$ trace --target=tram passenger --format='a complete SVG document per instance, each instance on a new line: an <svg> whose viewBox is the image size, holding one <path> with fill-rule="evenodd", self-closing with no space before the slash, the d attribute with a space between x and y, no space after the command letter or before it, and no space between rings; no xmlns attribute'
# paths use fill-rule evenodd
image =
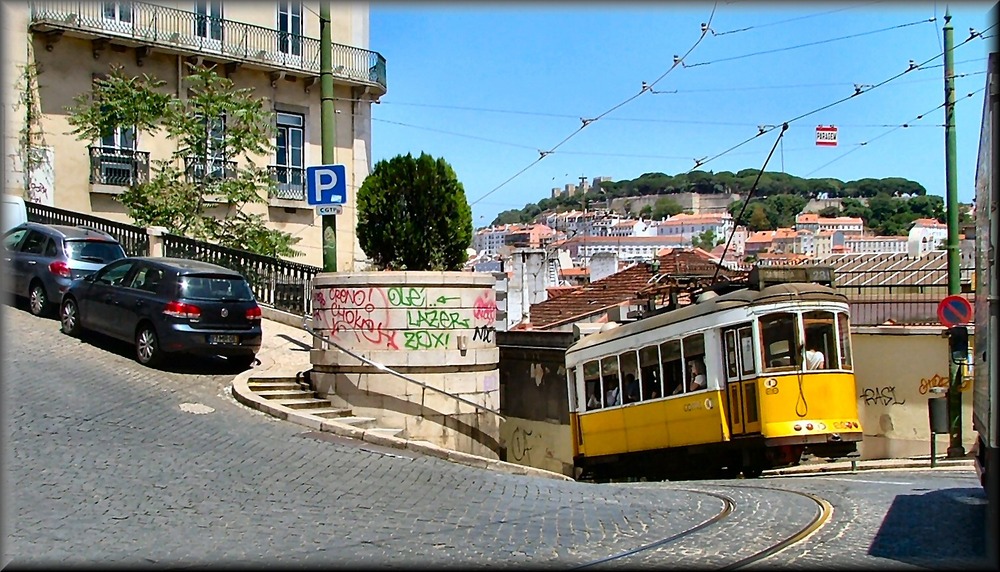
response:
<svg viewBox="0 0 1000 572"><path fill-rule="evenodd" d="M646 378L648 380L644 394L644 399L648 400L651 399L656 399L660 397L659 390L658 376L656 370L651 370Z"/></svg>
<svg viewBox="0 0 1000 572"><path fill-rule="evenodd" d="M690 392L701 390L707 388L707 379L705 373L705 367L704 362L700 359L690 361L691 375L688 390Z"/></svg>
<svg viewBox="0 0 1000 572"><path fill-rule="evenodd" d="M630 403L639 401L640 394L638 381L633 373L628 373L625 377L625 403Z"/></svg>
<svg viewBox="0 0 1000 572"><path fill-rule="evenodd" d="M587 400L586 406L587 410L591 410L600 408L601 406L600 400L597 395L595 391L591 391Z"/></svg>
<svg viewBox="0 0 1000 572"><path fill-rule="evenodd" d="M605 401L606 406L611 406L620 405L620 391L617 379L613 384L611 388L606 392L606 396Z"/></svg>
<svg viewBox="0 0 1000 572"><path fill-rule="evenodd" d="M808 346L808 348L805 353L805 364L806 368L812 370L825 368L825 356L819 348L817 342L811 342Z"/></svg>

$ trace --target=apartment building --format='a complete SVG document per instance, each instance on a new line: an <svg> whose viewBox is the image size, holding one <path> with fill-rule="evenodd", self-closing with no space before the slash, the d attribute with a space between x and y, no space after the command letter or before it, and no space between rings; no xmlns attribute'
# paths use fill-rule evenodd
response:
<svg viewBox="0 0 1000 572"><path fill-rule="evenodd" d="M795 225L795 229L810 231L814 233L822 231L838 231L842 232L846 235L854 234L855 235L863 235L864 223L863 219L856 217L821 217L815 213L803 213L796 216Z"/></svg>
<svg viewBox="0 0 1000 572"><path fill-rule="evenodd" d="M710 230L714 232L717 238L726 238L734 231L734 220L730 214L689 214L681 213L657 223L657 236L681 236L689 240L694 237Z"/></svg>
<svg viewBox="0 0 1000 572"><path fill-rule="evenodd" d="M248 205L247 211L262 215L269 226L301 238L294 247L304 254L294 261L322 266L323 225L305 196L305 167L321 164L319 3L315 1L223 2L218 0L69 2L57 0L3 3L3 102L21 102L29 90L22 83L25 66L37 68L37 128L42 136L41 163L25 171L26 150L18 143L27 119L25 105L4 115L4 134L6 150L4 191L53 206L126 222L132 222L116 197L131 184L147 180L154 161L171 159L174 143L161 135L140 137L138 150L131 147L136 134L125 128L94 141L81 141L71 134L66 109L75 97L91 90L94 78L109 73L111 64L121 65L129 76L148 74L166 82L161 89L185 98L184 80L190 64L211 66L234 82L236 88L252 88L254 95L265 99L275 115L274 151L252 159L259 166L266 166L276 184L265 205ZM371 163L371 104L386 92L386 61L380 54L369 49L369 7L363 3L332 3L331 10L332 59L335 102L335 163L346 165L348 194L343 213L336 218L337 270L350 271L366 258L356 239L356 192L368 174ZM194 178L213 171L227 177L225 165L180 165Z"/></svg>
<svg viewBox="0 0 1000 572"><path fill-rule="evenodd" d="M655 258L657 252L665 248L691 248L691 241L680 236L622 237L581 236L567 239L560 247L568 251L576 266L585 267L590 265L590 259L597 253L615 253L620 260L651 260Z"/></svg>
<svg viewBox="0 0 1000 572"><path fill-rule="evenodd" d="M850 235L844 237L844 247L847 252L858 254L864 253L871 254L905 254L908 250L908 237L902 236L856 236Z"/></svg>
<svg viewBox="0 0 1000 572"><path fill-rule="evenodd" d="M492 227L486 227L476 232L473 238L473 248L479 254L487 256L495 256L503 253L504 247L509 245L519 247L542 248L546 247L556 238L557 234L554 230L543 224L509 224Z"/></svg>

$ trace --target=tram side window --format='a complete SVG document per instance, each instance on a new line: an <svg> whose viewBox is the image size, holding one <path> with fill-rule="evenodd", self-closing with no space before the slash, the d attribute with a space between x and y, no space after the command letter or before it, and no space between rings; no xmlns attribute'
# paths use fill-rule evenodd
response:
<svg viewBox="0 0 1000 572"><path fill-rule="evenodd" d="M663 396L663 389L661 383L659 351L657 346L653 345L641 349L639 352L641 380L643 386L642 395L643 400L656 399Z"/></svg>
<svg viewBox="0 0 1000 572"><path fill-rule="evenodd" d="M798 367L799 357L796 348L798 337L796 331L797 315L790 313L777 313L761 317L760 321L764 366L764 370L785 369Z"/></svg>
<svg viewBox="0 0 1000 572"><path fill-rule="evenodd" d="M618 356L612 356L601 359L601 374L604 396L605 407L617 406L621 404L621 380L619 376Z"/></svg>
<svg viewBox="0 0 1000 572"><path fill-rule="evenodd" d="M663 379L664 395L675 395L679 393L683 390L683 378L684 368L681 359L681 345L679 340L671 340L660 344L660 351Z"/></svg>
<svg viewBox="0 0 1000 572"><path fill-rule="evenodd" d="M803 362L807 369L835 369L840 362L837 352L837 332L835 316L832 312L822 311L812 311L803 313L803 322L805 337L805 352Z"/></svg>
<svg viewBox="0 0 1000 572"><path fill-rule="evenodd" d="M703 334L698 333L684 338L683 343L683 356L687 366L685 370L687 375L686 379L687 385L687 391L695 391L707 388L707 376L705 358L705 347Z"/></svg>
<svg viewBox="0 0 1000 572"><path fill-rule="evenodd" d="M623 385L622 389L623 393L623 403L631 403L638 402L641 398L641 392L638 362L638 355L636 351L628 351L619 355L619 360Z"/></svg>
<svg viewBox="0 0 1000 572"><path fill-rule="evenodd" d="M843 369L852 370L852 351L850 339L850 327L848 315L843 313L838 313L838 325L841 353L841 366Z"/></svg>
<svg viewBox="0 0 1000 572"><path fill-rule="evenodd" d="M583 366L586 401L586 410L591 410L603 408L603 395L601 391L600 374L600 364L596 361L586 362Z"/></svg>

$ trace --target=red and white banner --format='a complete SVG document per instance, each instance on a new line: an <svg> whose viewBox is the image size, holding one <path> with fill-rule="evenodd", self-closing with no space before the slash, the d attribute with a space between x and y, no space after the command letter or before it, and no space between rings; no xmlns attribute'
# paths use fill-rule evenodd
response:
<svg viewBox="0 0 1000 572"><path fill-rule="evenodd" d="M816 127L816 145L821 146L837 146L837 138L838 132L836 126L823 126L821 125Z"/></svg>

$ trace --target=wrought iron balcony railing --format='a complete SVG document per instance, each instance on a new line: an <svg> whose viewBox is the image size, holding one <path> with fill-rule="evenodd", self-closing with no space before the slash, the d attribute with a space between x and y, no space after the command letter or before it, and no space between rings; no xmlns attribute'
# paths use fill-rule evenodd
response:
<svg viewBox="0 0 1000 572"><path fill-rule="evenodd" d="M305 169L300 167L296 167L281 165L269 165L268 169L272 178L276 183L275 188L271 191L270 198L289 200L294 200L305 201Z"/></svg>
<svg viewBox="0 0 1000 572"><path fill-rule="evenodd" d="M196 182L207 180L215 180L235 178L237 166L236 161L213 158L206 159L201 157L190 156L184 158L185 168L185 174L189 181Z"/></svg>
<svg viewBox="0 0 1000 572"><path fill-rule="evenodd" d="M319 76L320 43L317 39L239 22L212 17L201 14L138 1L102 2L90 0L31 0L30 5L30 26L37 31L76 31L99 38L123 38L149 46L202 55L222 61L249 63L277 71L291 70L313 77ZM332 44L333 77L345 82L373 87L382 95L386 90L386 62L379 53L347 45Z"/></svg>
<svg viewBox="0 0 1000 572"><path fill-rule="evenodd" d="M128 187L147 182L149 174L149 152L98 146L90 146L90 183L117 186L124 186Z"/></svg>

